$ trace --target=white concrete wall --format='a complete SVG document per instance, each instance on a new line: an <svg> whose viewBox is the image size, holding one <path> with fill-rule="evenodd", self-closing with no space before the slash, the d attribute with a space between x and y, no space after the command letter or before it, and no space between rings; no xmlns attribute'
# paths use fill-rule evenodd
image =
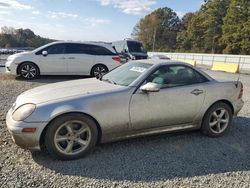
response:
<svg viewBox="0 0 250 188"><path fill-rule="evenodd" d="M148 52L149 57L150 56L158 54L165 55L172 59L176 60L180 59L187 59L196 60L197 64L211 66L213 65L213 62L233 63L240 64L240 70L245 70L250 71L250 56L242 55L233 55L215 54L208 54L190 53L174 53L156 52Z"/></svg>

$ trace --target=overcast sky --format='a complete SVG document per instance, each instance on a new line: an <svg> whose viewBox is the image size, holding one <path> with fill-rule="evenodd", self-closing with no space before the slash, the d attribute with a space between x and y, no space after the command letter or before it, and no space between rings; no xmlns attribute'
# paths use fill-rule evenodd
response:
<svg viewBox="0 0 250 188"><path fill-rule="evenodd" d="M45 37L61 40L79 40L83 41L87 40L104 41L112 41L130 37L133 28L140 19L148 13L160 7L169 7L178 13L179 16L183 16L187 12L193 12L199 9L204 0L0 0L0 27L5 26L11 26L15 28L29 28L39 35Z"/></svg>

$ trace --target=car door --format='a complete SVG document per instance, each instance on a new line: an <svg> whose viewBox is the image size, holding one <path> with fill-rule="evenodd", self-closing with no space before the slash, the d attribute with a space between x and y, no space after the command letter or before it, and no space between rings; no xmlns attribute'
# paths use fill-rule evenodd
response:
<svg viewBox="0 0 250 188"><path fill-rule="evenodd" d="M71 74L85 75L89 75L92 67L93 67L95 60L96 57L91 49L91 45L87 44L82 44L70 43L66 45L67 61L68 69L68 73Z"/></svg>
<svg viewBox="0 0 250 188"><path fill-rule="evenodd" d="M144 84L151 82L158 84L161 89L157 92L143 92L139 89L132 95L130 105L130 116L131 124L133 129L141 129L154 128L173 125L182 124L192 123L202 106L204 99L205 95L205 91L203 86L203 82L207 81L206 78L201 75L196 71L188 67L181 65L169 65L167 66L162 66L152 74L145 80Z"/></svg>
<svg viewBox="0 0 250 188"><path fill-rule="evenodd" d="M65 51L65 44L63 43L59 43L61 44L54 44L50 46L43 49L36 53L35 61L39 67L42 74L44 73L47 74L67 74L67 65ZM47 52L47 55L43 55L42 52L45 51Z"/></svg>

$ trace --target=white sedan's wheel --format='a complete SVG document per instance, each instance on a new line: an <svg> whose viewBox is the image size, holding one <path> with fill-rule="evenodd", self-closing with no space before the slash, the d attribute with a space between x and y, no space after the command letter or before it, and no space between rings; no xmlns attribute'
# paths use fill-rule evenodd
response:
<svg viewBox="0 0 250 188"><path fill-rule="evenodd" d="M102 77L102 76L108 72L108 70L106 66L99 64L100 65L96 65L92 68L91 72L91 76L98 78Z"/></svg>
<svg viewBox="0 0 250 188"><path fill-rule="evenodd" d="M20 65L19 69L19 73L21 76L22 77L25 79L32 79L36 78L39 74L39 70L37 66L32 63L24 63Z"/></svg>
<svg viewBox="0 0 250 188"><path fill-rule="evenodd" d="M206 113L203 119L202 126L202 130L206 135L214 137L222 136L228 129L228 128L231 124L232 118L232 110L228 104L221 102L218 103L214 104Z"/></svg>
<svg viewBox="0 0 250 188"><path fill-rule="evenodd" d="M82 114L67 114L55 120L51 123L46 131L45 136L45 146L49 153L57 158L64 160L70 160L79 158L83 156L89 152L95 145L98 137L98 133L96 125L94 121L89 117Z"/></svg>

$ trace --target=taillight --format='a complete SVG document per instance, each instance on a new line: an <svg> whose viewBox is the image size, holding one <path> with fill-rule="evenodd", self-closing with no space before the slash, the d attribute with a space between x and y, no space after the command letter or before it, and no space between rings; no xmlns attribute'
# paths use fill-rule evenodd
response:
<svg viewBox="0 0 250 188"><path fill-rule="evenodd" d="M116 57L112 57L113 60L119 62L121 62L121 58L118 56L114 56Z"/></svg>
<svg viewBox="0 0 250 188"><path fill-rule="evenodd" d="M241 86L240 93L238 97L238 99L241 99L243 95L243 84L241 82Z"/></svg>

